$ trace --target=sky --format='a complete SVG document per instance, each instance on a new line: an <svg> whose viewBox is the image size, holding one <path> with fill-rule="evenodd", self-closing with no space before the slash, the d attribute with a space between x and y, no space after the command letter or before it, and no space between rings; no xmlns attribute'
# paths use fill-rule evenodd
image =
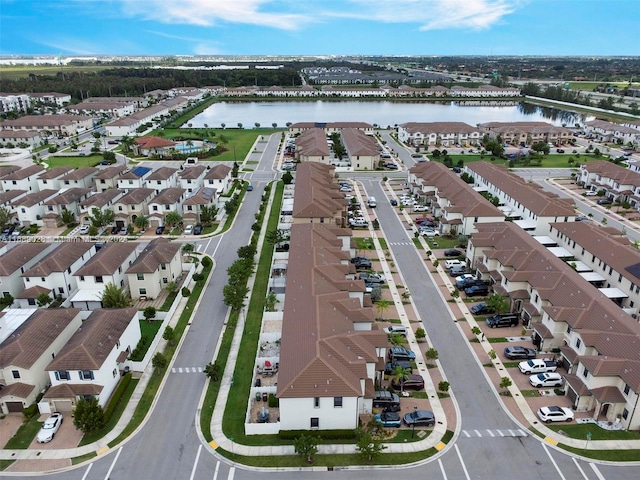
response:
<svg viewBox="0 0 640 480"><path fill-rule="evenodd" d="M111 55L450 55L640 56L640 0L0 0L0 55L51 55L74 56Z"/></svg>

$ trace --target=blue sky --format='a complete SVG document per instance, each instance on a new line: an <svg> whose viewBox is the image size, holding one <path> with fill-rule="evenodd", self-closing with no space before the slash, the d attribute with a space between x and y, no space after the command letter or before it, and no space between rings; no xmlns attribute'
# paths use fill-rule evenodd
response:
<svg viewBox="0 0 640 480"><path fill-rule="evenodd" d="M376 55L388 54L427 55L553 55L640 56L640 0L0 0L0 55L38 54L91 55L345 55L355 54Z"/></svg>

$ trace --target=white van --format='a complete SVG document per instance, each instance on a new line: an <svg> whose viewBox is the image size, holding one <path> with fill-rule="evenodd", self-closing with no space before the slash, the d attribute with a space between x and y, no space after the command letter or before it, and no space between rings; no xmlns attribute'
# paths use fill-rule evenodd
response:
<svg viewBox="0 0 640 480"><path fill-rule="evenodd" d="M377 204L375 197L371 196L373 197L369 197L367 203L368 207L373 208L374 208L378 205Z"/></svg>

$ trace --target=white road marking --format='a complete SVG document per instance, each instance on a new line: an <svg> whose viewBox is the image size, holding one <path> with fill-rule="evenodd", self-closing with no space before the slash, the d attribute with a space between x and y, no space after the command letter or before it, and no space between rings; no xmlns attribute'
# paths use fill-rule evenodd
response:
<svg viewBox="0 0 640 480"><path fill-rule="evenodd" d="M176 373L176 368L174 368L176 367L172 368L172 373Z"/></svg>
<svg viewBox="0 0 640 480"><path fill-rule="evenodd" d="M109 480L110 477L113 469L122 451L123 447L120 447L105 477L105 480Z"/></svg>
<svg viewBox="0 0 640 480"><path fill-rule="evenodd" d="M487 430L488 434L492 437L496 437L495 436L491 430Z"/></svg>
<svg viewBox="0 0 640 480"><path fill-rule="evenodd" d="M559 475L562 480L566 480L566 479L559 468L557 464L551 455L546 445L543 442L542 446L544 450L547 454L552 463L556 469Z"/></svg>
<svg viewBox="0 0 640 480"><path fill-rule="evenodd" d="M597 467L594 463L589 463L589 464L594 472L600 480L606 480L606 479L599 471Z"/></svg>
<svg viewBox="0 0 640 480"><path fill-rule="evenodd" d="M482 436L479 430L474 430L474 431L478 437L482 437Z"/></svg>
<svg viewBox="0 0 640 480"><path fill-rule="evenodd" d="M509 432L511 436L515 436L513 430L509 429Z"/></svg>
<svg viewBox="0 0 640 480"><path fill-rule="evenodd" d="M197 371L196 367L192 367L192 372L194 373L198 372Z"/></svg>
<svg viewBox="0 0 640 480"><path fill-rule="evenodd" d="M229 472L228 479L229 480L233 480L235 473L235 467L231 467Z"/></svg>
<svg viewBox="0 0 640 480"><path fill-rule="evenodd" d="M528 436L526 432L520 429L517 430L517 431L520 435L521 436L525 437Z"/></svg>
<svg viewBox="0 0 640 480"><path fill-rule="evenodd" d="M572 459L574 463L582 475L585 480L588 480L588 478L583 470L574 456Z"/></svg>
<svg viewBox="0 0 640 480"><path fill-rule="evenodd" d="M190 480L193 480L195 475L195 473L201 452L202 448L202 447L201 443L198 447L197 454L193 465L192 470L190 477Z"/></svg>
<svg viewBox="0 0 640 480"><path fill-rule="evenodd" d="M456 443L454 446L460 462L464 472L465 476L467 480L470 480L470 477L468 473L467 469L465 465L458 447Z"/></svg>
<svg viewBox="0 0 640 480"><path fill-rule="evenodd" d="M198 367L198 372L201 373L203 372L203 368L202 367Z"/></svg>
<svg viewBox="0 0 640 480"><path fill-rule="evenodd" d="M217 480L217 478L220 466L220 461L217 461L217 462L213 478L213 480Z"/></svg>
<svg viewBox="0 0 640 480"><path fill-rule="evenodd" d="M438 458L438 463L440 467L442 475L444 480L447 480L447 476L441 460L439 459Z"/></svg>
<svg viewBox="0 0 640 480"><path fill-rule="evenodd" d="M504 437L504 435L502 431L501 430L497 430L498 434L502 437Z"/></svg>
<svg viewBox="0 0 640 480"><path fill-rule="evenodd" d="M86 480L87 477L93 465L93 463L90 463L84 475L83 474L82 480Z"/></svg>
<svg viewBox="0 0 640 480"><path fill-rule="evenodd" d="M178 370L179 373L183 373L183 371L182 367L179 367Z"/></svg>
<svg viewBox="0 0 640 480"><path fill-rule="evenodd" d="M463 430L463 432L466 437L470 437L470 434L465 430Z"/></svg>

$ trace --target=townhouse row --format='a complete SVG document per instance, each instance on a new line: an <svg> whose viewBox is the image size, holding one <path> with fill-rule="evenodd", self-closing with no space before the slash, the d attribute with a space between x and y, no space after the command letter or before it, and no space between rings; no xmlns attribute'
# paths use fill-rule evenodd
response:
<svg viewBox="0 0 640 480"><path fill-rule="evenodd" d="M356 170L375 170L380 160L380 153L375 136L364 133L361 129L347 127L338 129L342 143L345 149L347 158L336 158L327 138L326 129L321 127L305 128L296 123L295 129L303 130L295 140L295 158L302 162L316 162L341 166L344 160Z"/></svg>
<svg viewBox="0 0 640 480"><path fill-rule="evenodd" d="M212 167L200 164L181 169L167 167L152 168L139 166L129 170L122 164L101 169L90 167L74 169L70 167L57 167L47 170L38 165L21 168L10 167L0 168L0 205L10 211L14 223L26 227L33 225L52 228L62 225L64 212L70 212L80 224L90 225L95 208L102 212L109 210L115 212L115 227L124 228L133 225L137 217L143 215L148 218L150 227L164 226L167 213L177 212L188 226L200 223L203 209L213 207L221 210L232 187L231 167L220 163Z"/></svg>

